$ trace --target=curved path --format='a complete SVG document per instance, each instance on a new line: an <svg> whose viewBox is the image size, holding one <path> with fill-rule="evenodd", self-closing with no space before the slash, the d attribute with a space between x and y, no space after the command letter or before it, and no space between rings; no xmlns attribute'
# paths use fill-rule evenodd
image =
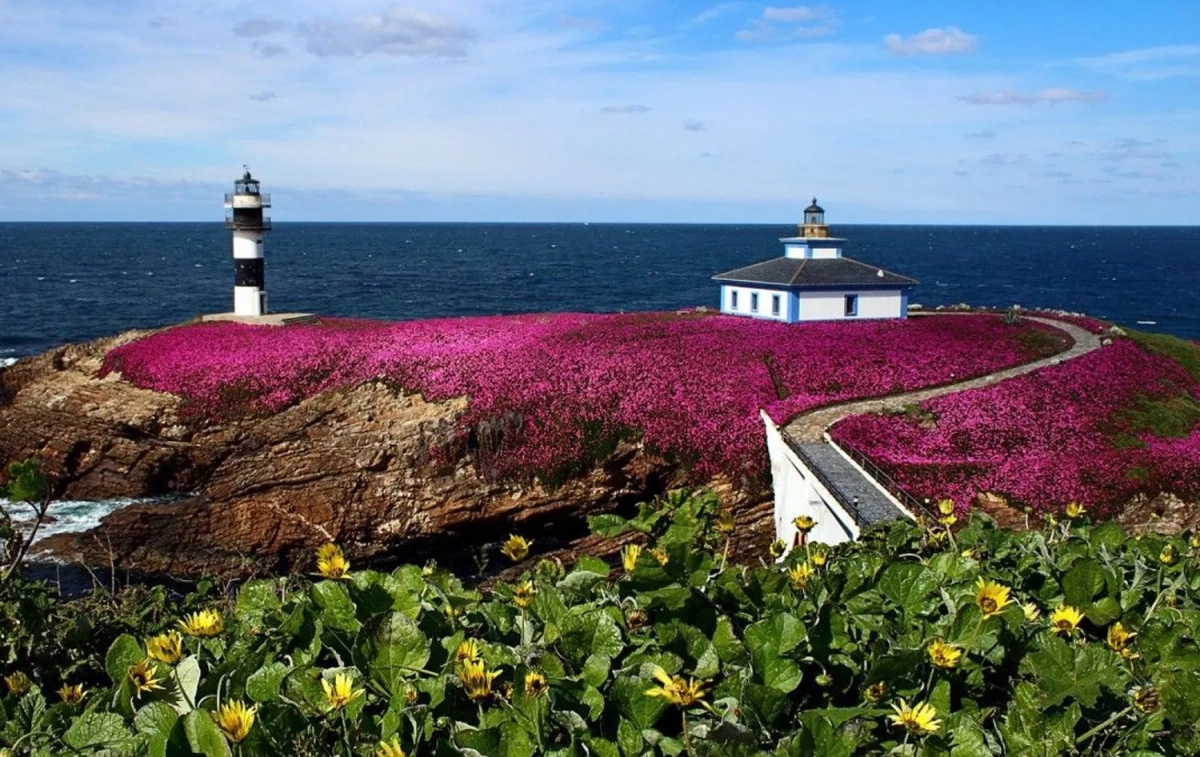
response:
<svg viewBox="0 0 1200 757"><path fill-rule="evenodd" d="M785 434L798 443L819 443L825 441L824 435L827 428L846 417L857 414L901 411L907 406L933 398L966 390L988 386L1002 380L1022 375L1090 353L1101 346L1101 337L1073 324L1046 317L1021 316L1064 331L1074 339L1074 344L1069 348L1052 356L971 379L884 397L852 401L820 407L794 416L784 427ZM953 317L954 314L938 313L913 317Z"/></svg>

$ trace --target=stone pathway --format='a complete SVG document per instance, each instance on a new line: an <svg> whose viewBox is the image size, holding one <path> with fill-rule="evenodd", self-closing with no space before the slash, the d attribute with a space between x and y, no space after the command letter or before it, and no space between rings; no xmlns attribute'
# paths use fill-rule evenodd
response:
<svg viewBox="0 0 1200 757"><path fill-rule="evenodd" d="M895 508L879 490L874 481L850 464L825 439L826 430L835 423L849 416L858 414L901 411L907 406L948 394L992 385L1000 381L1022 375L1090 353L1101 346L1101 338L1074 324L1043 317L1023 316L1066 332L1075 340L1071 347L1048 358L962 381L881 398L858 400L820 407L795 417L783 429L785 441L803 458L830 491L862 526L900 516ZM1023 521L1024 516L1006 505L997 505L987 511L1003 524L1012 525ZM931 314L923 317L953 317L953 314Z"/></svg>
<svg viewBox="0 0 1200 757"><path fill-rule="evenodd" d="M1047 358L967 380L880 398L857 400L820 407L796 416L785 425L784 432L798 443L823 442L826 428L850 415L869 413L902 411L904 407L948 394L991 385L999 381L1022 375L1081 356L1101 347L1101 338L1073 324L1044 317L1021 316L1064 331L1074 339L1074 344L1068 349ZM919 317L954 317L954 314L938 314Z"/></svg>

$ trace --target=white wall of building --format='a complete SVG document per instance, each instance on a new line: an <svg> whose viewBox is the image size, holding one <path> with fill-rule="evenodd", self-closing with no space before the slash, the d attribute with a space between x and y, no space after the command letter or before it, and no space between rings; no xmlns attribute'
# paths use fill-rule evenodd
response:
<svg viewBox="0 0 1200 757"><path fill-rule="evenodd" d="M853 519L811 473L787 445L778 429L766 413L760 411L766 432L774 495L774 514L775 534L790 548L796 541L797 531L793 523L796 516L807 515L817 523L807 538L810 543L836 544L858 538L860 529Z"/></svg>
<svg viewBox="0 0 1200 757"><path fill-rule="evenodd" d="M257 236L252 232L240 231L234 231L233 236L232 250L234 258L245 259L263 258L263 241L261 235Z"/></svg>
<svg viewBox="0 0 1200 757"><path fill-rule="evenodd" d="M266 295L265 291L252 287L234 286L234 314L241 316L258 316L266 313Z"/></svg>
<svg viewBox="0 0 1200 757"><path fill-rule="evenodd" d="M902 290L841 290L800 292L799 297L799 321L827 320L856 320L882 318L900 318L906 315ZM857 314L850 316L845 315L846 295L858 295Z"/></svg>
<svg viewBox="0 0 1200 757"><path fill-rule="evenodd" d="M789 242L784 243L786 258L800 258L823 259L838 258L842 256L842 249L839 243L829 246L819 245L803 241Z"/></svg>
<svg viewBox="0 0 1200 757"><path fill-rule="evenodd" d="M789 292L735 285L722 285L721 313L733 314L786 322L789 318ZM773 309L773 300L776 296L779 300L779 310L776 314ZM758 306L756 310L752 310L753 295L758 295ZM736 308L733 303L733 295L736 291L737 299Z"/></svg>

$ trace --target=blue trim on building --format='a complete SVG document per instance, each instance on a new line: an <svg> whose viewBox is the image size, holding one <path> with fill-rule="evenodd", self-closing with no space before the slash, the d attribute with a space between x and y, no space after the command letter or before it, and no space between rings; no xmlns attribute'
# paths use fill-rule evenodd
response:
<svg viewBox="0 0 1200 757"><path fill-rule="evenodd" d="M903 319L907 319L908 308L909 288L904 288L901 292L901 308L899 317Z"/></svg>

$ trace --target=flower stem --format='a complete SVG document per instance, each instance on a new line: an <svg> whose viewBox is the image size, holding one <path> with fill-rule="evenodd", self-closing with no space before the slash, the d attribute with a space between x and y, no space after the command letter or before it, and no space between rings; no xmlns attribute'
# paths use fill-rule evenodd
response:
<svg viewBox="0 0 1200 757"><path fill-rule="evenodd" d="M1132 711L1132 706L1118 712L1106 720L1085 733L1076 739L1075 744L1079 745L1095 736Z"/></svg>
<svg viewBox="0 0 1200 757"><path fill-rule="evenodd" d="M686 709L681 709L682 718L683 738L686 755L692 755L692 750L689 731L687 714Z"/></svg>

